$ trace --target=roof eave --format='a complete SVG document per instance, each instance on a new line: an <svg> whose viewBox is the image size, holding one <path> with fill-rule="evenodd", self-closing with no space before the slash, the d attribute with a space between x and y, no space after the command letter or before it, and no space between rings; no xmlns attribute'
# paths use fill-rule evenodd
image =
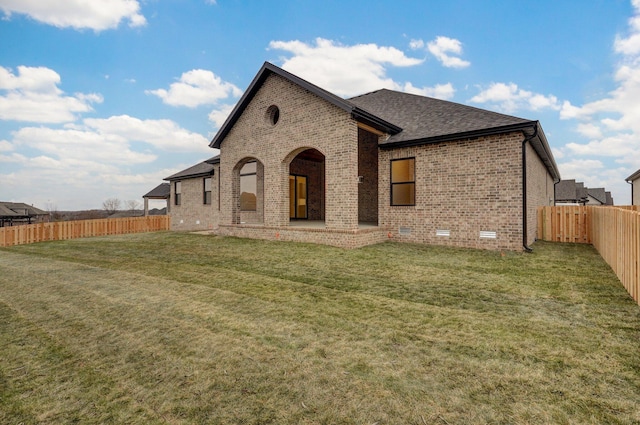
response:
<svg viewBox="0 0 640 425"><path fill-rule="evenodd" d="M403 147L417 146L427 144L453 141L457 140L475 138L479 137L507 133L505 132L523 131L523 129L532 127L537 122L533 122L521 123L504 126L454 133L446 134L423 138L403 141L382 143L379 148L387 149Z"/></svg>
<svg viewBox="0 0 640 425"><path fill-rule="evenodd" d="M352 117L357 121L361 122L385 133L392 135L400 133L402 130L402 128L395 125L372 114L366 111L356 107L352 111Z"/></svg>
<svg viewBox="0 0 640 425"><path fill-rule="evenodd" d="M391 149L403 147L419 146L421 145L453 141L457 140L468 139L505 133L517 131L522 131L524 134L527 129L534 129L536 136L533 138L538 140L540 145L538 148L534 147L553 179L559 182L560 178L560 174L543 131L538 121L526 121L528 122L519 123L496 127L442 135L425 138L380 144L380 149Z"/></svg>
<svg viewBox="0 0 640 425"><path fill-rule="evenodd" d="M201 177L206 177L211 176L215 173L212 169L211 171L192 174L178 175L173 175L165 178L162 180L169 181L173 181L189 179Z"/></svg>
<svg viewBox="0 0 640 425"><path fill-rule="evenodd" d="M640 169L625 179L626 182L630 183L640 178Z"/></svg>

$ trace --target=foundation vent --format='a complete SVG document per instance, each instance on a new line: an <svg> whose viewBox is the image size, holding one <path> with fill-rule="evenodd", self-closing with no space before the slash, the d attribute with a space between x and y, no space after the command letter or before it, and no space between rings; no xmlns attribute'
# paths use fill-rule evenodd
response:
<svg viewBox="0 0 640 425"><path fill-rule="evenodd" d="M497 233L494 231L480 231L480 233L479 235L481 239L496 239L497 237Z"/></svg>
<svg viewBox="0 0 640 425"><path fill-rule="evenodd" d="M408 227L399 227L399 235L404 236L406 236L411 235L411 231L412 229Z"/></svg>
<svg viewBox="0 0 640 425"><path fill-rule="evenodd" d="M450 230L436 230L436 236L446 237L450 237Z"/></svg>

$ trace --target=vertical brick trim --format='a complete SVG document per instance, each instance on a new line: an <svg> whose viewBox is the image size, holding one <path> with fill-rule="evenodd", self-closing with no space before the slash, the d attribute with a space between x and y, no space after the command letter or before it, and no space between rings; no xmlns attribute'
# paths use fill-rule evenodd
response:
<svg viewBox="0 0 640 425"><path fill-rule="evenodd" d="M359 207L358 216L360 222L378 223L378 136L359 128L358 131L358 176L363 178L358 187L358 203Z"/></svg>

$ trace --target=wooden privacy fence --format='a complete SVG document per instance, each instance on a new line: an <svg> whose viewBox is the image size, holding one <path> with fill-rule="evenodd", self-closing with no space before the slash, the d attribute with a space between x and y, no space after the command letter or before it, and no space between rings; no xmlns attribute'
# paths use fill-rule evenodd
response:
<svg viewBox="0 0 640 425"><path fill-rule="evenodd" d="M581 206L564 206L552 207L548 206L538 208L538 229L537 234L539 239L556 242L591 243L590 222L589 207Z"/></svg>
<svg viewBox="0 0 640 425"><path fill-rule="evenodd" d="M100 236L169 230L170 218L166 215L159 216L131 217L122 218L69 221L41 223L0 228L0 246L2 247L39 242L71 239L96 236Z"/></svg>
<svg viewBox="0 0 640 425"><path fill-rule="evenodd" d="M539 207L538 212L538 238L547 241L589 243L593 245L602 257L611 267L625 288L636 302L640 304L640 206L613 207L593 206L558 206L556 207Z"/></svg>

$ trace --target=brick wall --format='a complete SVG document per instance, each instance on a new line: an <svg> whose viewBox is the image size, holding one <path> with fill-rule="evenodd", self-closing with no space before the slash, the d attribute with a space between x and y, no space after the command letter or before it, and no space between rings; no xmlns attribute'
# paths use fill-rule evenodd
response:
<svg viewBox="0 0 640 425"><path fill-rule="evenodd" d="M526 146L527 180L527 245L533 244L538 237L537 232L537 208L540 206L554 205L554 182L543 163L531 145L528 142Z"/></svg>
<svg viewBox="0 0 640 425"><path fill-rule="evenodd" d="M505 135L493 136L406 148L379 151L379 224L393 229L394 240L488 249L522 250L522 190L521 143L524 137L519 131ZM390 206L390 160L415 156L416 180L416 206ZM481 232L496 232L496 238L480 238ZM438 230L449 231L449 236L436 236Z"/></svg>
<svg viewBox="0 0 640 425"><path fill-rule="evenodd" d="M289 221L289 164L303 150L314 148L325 156L325 219L327 227L333 229L356 229L358 221L358 203L357 162L358 156L357 125L348 113L277 75L270 74L222 143L220 173L222 179L221 196L221 223L229 225L239 223L238 210L239 163L249 159L257 159L264 167L264 207L263 222L264 226L287 226ZM280 110L278 122L273 126L267 111L271 105L276 105Z"/></svg>
<svg viewBox="0 0 640 425"><path fill-rule="evenodd" d="M278 227L247 225L240 226L234 225L221 225L216 232L218 235L281 241L313 243L321 244L351 249L384 242L389 240L388 231L380 228L372 228L356 230L324 229L303 229L295 227Z"/></svg>
<svg viewBox="0 0 640 425"><path fill-rule="evenodd" d="M218 179L219 175L217 164L214 169L214 174L212 177L212 199L210 205L205 205L203 197L204 183L204 178L200 177L191 179L185 179L181 181L181 205L175 205L175 185L173 181L171 183L171 206L169 215L171 216L171 230L180 231L215 230L218 226L219 221L218 200Z"/></svg>

